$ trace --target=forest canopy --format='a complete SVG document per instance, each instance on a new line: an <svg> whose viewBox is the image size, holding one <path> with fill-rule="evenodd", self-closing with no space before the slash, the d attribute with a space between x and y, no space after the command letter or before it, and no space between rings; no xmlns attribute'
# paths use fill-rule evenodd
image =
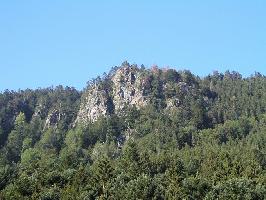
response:
<svg viewBox="0 0 266 200"><path fill-rule="evenodd" d="M11 91L7 90L0 94L0 199L159 199L250 199L263 200L266 196L266 77L259 73L244 78L237 72L213 73L205 77L198 77L187 70L161 69L155 66L149 70L143 66L139 67L126 62L120 67L114 67L109 73L88 82L87 86L82 92L70 87L59 86L44 89ZM89 121L85 123L77 123L76 120L81 104L87 100L85 96L94 85L100 85L98 89L114 96L112 92L115 86L110 79L123 67L138 70L142 77L143 95L149 97L150 101L140 109L136 106L125 106L123 112L108 111L107 115L101 116L95 121ZM130 80L135 83L133 75Z"/></svg>

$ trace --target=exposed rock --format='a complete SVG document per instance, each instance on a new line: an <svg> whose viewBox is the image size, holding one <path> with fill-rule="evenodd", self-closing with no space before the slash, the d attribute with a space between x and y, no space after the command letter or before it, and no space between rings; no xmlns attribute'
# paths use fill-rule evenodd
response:
<svg viewBox="0 0 266 200"><path fill-rule="evenodd" d="M65 114L62 114L59 110L55 109L53 109L51 113L48 116L45 122L44 128L46 129L47 128L56 127L64 115Z"/></svg>
<svg viewBox="0 0 266 200"><path fill-rule="evenodd" d="M180 103L179 99L175 98L170 98L166 100L166 109L172 109L177 107L181 104Z"/></svg>
<svg viewBox="0 0 266 200"><path fill-rule="evenodd" d="M151 83L153 73L157 76L160 72L158 68L153 68L150 70L144 71L135 66L129 65L124 65L113 72L111 76L109 76L107 81L105 80L101 80L92 84L89 88L83 95L81 105L77 117L75 124L80 123L93 122L101 116L107 116L114 113L118 114L122 113L129 106L136 106L138 109L147 105L151 102L151 97L150 92L152 87ZM180 101L175 95L175 87L178 87L180 92L186 93L190 90L190 86L184 82L176 82L173 88L173 95L166 97L165 101L166 105L166 109L171 109L176 108L180 105ZM167 83L162 81L162 86L163 90L162 93L165 93L167 89ZM162 94L163 99L165 94Z"/></svg>
<svg viewBox="0 0 266 200"><path fill-rule="evenodd" d="M112 82L114 83L113 90L113 101L116 111L120 111L128 105L134 105L138 108L142 107L146 105L147 105L147 98L144 97L142 88L141 87L141 79L139 69L134 67L123 67L118 70L114 76L113 75Z"/></svg>
<svg viewBox="0 0 266 200"><path fill-rule="evenodd" d="M85 97L82 103L81 104L77 117L76 122L79 122L84 123L90 121L94 121L99 117L102 115L105 116L107 115L111 112L112 108L111 109L112 104L111 100L107 91L105 90L101 90L98 85L95 85L87 91L85 95Z"/></svg>
<svg viewBox="0 0 266 200"><path fill-rule="evenodd" d="M141 87L141 79L139 69L136 67L125 66L118 69L111 78L111 82L112 86L111 91L104 89L97 83L90 87L88 91L84 94L80 109L77 116L76 123L85 123L89 121L94 121L101 116L106 116L113 113L118 113L123 110L126 106L135 105L139 108L148 104L147 98L143 94L143 90Z"/></svg>

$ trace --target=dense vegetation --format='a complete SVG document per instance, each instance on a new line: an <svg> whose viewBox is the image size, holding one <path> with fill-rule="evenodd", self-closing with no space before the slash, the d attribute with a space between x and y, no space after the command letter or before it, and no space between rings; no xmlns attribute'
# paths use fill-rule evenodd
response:
<svg viewBox="0 0 266 200"><path fill-rule="evenodd" d="M134 107L128 107L123 114L113 114L109 116L99 118L96 122L92 123L74 125L82 93L72 88L59 86L55 88L19 91L5 91L0 96L0 199L157 199L256 199L260 200L266 199L266 77L258 73L245 79L237 72L227 72L223 74L216 72L204 78L200 78L187 71L163 70L159 69L146 70L142 67L147 78L146 93L152 96L152 102L141 110ZM52 126L46 126L47 116L55 110L59 110L63 114L59 122ZM178 109L173 109L169 112L164 112L167 97L175 97L178 101ZM111 71L108 75L93 81L106 87L110 75L115 72ZM175 86L177 82L186 83L191 89L184 91ZM162 92L164 84L168 84L167 92Z"/></svg>

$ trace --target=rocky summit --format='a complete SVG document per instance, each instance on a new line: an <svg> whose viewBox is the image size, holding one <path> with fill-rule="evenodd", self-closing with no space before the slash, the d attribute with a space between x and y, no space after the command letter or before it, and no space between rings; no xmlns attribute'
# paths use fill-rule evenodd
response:
<svg viewBox="0 0 266 200"><path fill-rule="evenodd" d="M178 107L180 100L178 99L176 94L177 90L181 93L188 92L189 88L191 88L182 78L180 74L175 69L159 69L156 65L150 69L144 69L137 66L126 63L116 69L112 74L92 83L83 94L82 100L79 111L77 115L76 123L85 123L89 121L96 121L101 116L107 116L113 114L121 114L127 107L135 107L139 109L147 105L157 98L165 102L164 108L168 108ZM156 94L157 92L161 94Z"/></svg>

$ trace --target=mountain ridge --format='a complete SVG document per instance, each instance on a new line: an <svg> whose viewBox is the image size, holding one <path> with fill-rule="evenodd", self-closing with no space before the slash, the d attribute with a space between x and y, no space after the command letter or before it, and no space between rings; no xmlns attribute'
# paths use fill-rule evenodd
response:
<svg viewBox="0 0 266 200"><path fill-rule="evenodd" d="M109 73L88 82L87 87L81 92L73 88L60 86L45 89L18 91L6 91L0 94L0 199L159 199L265 199L266 195L265 179L266 159L265 138L266 128L266 77L258 73L245 79L238 72L214 73L201 79L187 70L161 69L155 66L149 69L124 62L120 67L112 68Z"/></svg>

